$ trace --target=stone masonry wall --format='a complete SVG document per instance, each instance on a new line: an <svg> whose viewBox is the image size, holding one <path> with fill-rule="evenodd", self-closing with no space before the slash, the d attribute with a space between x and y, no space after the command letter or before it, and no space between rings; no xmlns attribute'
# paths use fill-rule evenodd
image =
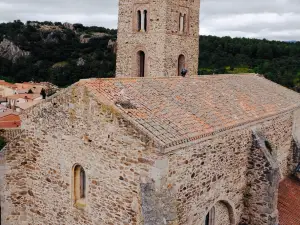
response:
<svg viewBox="0 0 300 225"><path fill-rule="evenodd" d="M273 225L278 223L277 201L278 195L277 190L278 192L279 181L280 177L279 166L275 156L275 154L269 144L267 144L267 140L263 134L260 129L253 129L253 144L250 153L247 176L248 182L244 196L244 203L246 207L244 220L246 217L246 224Z"/></svg>
<svg viewBox="0 0 300 225"><path fill-rule="evenodd" d="M167 76L173 76L178 74L178 59L181 54L185 56L185 66L188 70L188 75L198 75L198 68L199 46L199 24L200 4L200 0L179 1L169 0L169 4L167 8L168 17L167 24L167 30L165 50L166 54L166 72ZM181 34L177 30L173 30L178 28L179 21L178 20L180 12L186 13L187 22L186 32Z"/></svg>
<svg viewBox="0 0 300 225"><path fill-rule="evenodd" d="M119 3L118 40L117 62L116 69L116 75L119 77L134 77L138 76L137 59L138 58L137 53L142 50L145 54L145 76L147 77L164 76L163 72L165 60L165 51L164 47L165 43L165 36L164 32L166 21L166 14L165 10L166 0L155 1L151 0L146 1L134 0L121 1ZM136 15L139 8L147 9L149 21L148 22L148 32L139 32L136 30L137 24L137 20Z"/></svg>
<svg viewBox="0 0 300 225"><path fill-rule="evenodd" d="M261 132L269 143L273 151L274 157L276 157L279 164L280 172L280 178L282 179L287 176L291 172L292 168L291 167L293 150L292 146L293 134L292 136L293 122L293 114L286 114L281 116L283 117L276 123L270 121L265 126L261 128Z"/></svg>
<svg viewBox="0 0 300 225"><path fill-rule="evenodd" d="M145 137L140 134L108 107L97 102L84 87L73 86L66 92L61 94L46 102L31 109L27 114L23 115L24 123L24 133L6 147L5 152L6 163L3 173L3 182L1 188L1 205L6 209L1 211L2 224L11 225L30 224L34 225L41 224L45 225L80 224L142 224L143 220L141 213L141 191L140 184L148 174L156 159L152 146ZM72 196L72 168L77 162L85 169L87 185L86 207L82 209L75 208Z"/></svg>
<svg viewBox="0 0 300 225"><path fill-rule="evenodd" d="M237 224L251 214L252 218L260 218L262 213L254 208L250 210L247 200L248 186L256 183L256 190L264 190L256 178L249 178L249 165L257 159L252 153L253 145L253 129L259 129L272 148L272 157L277 160L282 174L288 173L292 139L292 113L287 113L259 122L220 133L195 143L187 143L185 147L160 155L148 139L124 120L114 108L96 101L93 95L79 83L41 104L34 107L23 115L23 132L4 148L5 165L1 167L1 215L2 223L7 225L34 224L108 224L112 225L125 224L137 225L163 221L185 225L203 224L207 212L214 206L216 207L216 221L220 224L229 222L230 225ZM72 185L72 168L77 162L85 169L87 180L86 208L80 209L74 208ZM275 192L274 198L268 197L268 204L275 210L277 201ZM255 225L269 224L257 219ZM273 182L272 190L276 192L276 182ZM154 202L152 196L161 200ZM272 169L268 169L264 174L268 174Z"/></svg>
<svg viewBox="0 0 300 225"><path fill-rule="evenodd" d="M199 37L199 26L200 0L194 0L184 1L162 0L158 1L150 0L146 1L134 0L121 1L119 3L118 48L117 55L117 62L116 77L134 77L138 75L137 54L140 50L145 52L145 77L151 77L178 76L178 59L181 54L185 55L186 67L191 75L198 75ZM137 20L136 15L138 9L147 9L149 18L148 23L148 28L147 32L137 32ZM186 20L187 30L184 34L180 34L177 28L179 27L179 18L180 12L187 13Z"/></svg>
<svg viewBox="0 0 300 225"><path fill-rule="evenodd" d="M292 113L287 113L256 124L245 126L235 130L229 131L223 133L207 139L201 143L189 146L176 151L170 152L168 156L169 164L169 172L165 182L165 186L172 190L176 197L178 204L178 215L180 224L192 225L195 224L202 224L209 209L219 201L227 202L233 209L231 220L231 224L238 224L241 220L244 210L245 193L248 183L247 177L248 167L248 161L251 156L250 151L252 144L252 127L261 127L261 130L266 133L271 143L277 144L278 149L286 149L289 141L279 142L288 136L291 142L291 129ZM251 214L256 217L261 217L258 211L257 214ZM255 225L265 224L263 223L255 223ZM272 200L277 201L277 199Z"/></svg>

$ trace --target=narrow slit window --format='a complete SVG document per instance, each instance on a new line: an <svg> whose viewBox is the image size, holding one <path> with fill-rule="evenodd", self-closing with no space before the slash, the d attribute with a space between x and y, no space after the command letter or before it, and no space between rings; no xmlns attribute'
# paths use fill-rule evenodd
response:
<svg viewBox="0 0 300 225"><path fill-rule="evenodd" d="M141 24L142 20L141 22L142 18L141 11L139 10L138 9L137 16L138 22L137 20L138 24L138 31L142 30L141 29Z"/></svg>
<svg viewBox="0 0 300 225"><path fill-rule="evenodd" d="M183 18L183 14L180 14L180 33L184 32L183 31L183 27L184 25L183 22L184 24Z"/></svg>
<svg viewBox="0 0 300 225"><path fill-rule="evenodd" d="M215 207L213 207L208 213L206 216L205 221L205 223L203 224L208 225L215 225Z"/></svg>
<svg viewBox="0 0 300 225"><path fill-rule="evenodd" d="M147 19L148 15L147 14L147 10L144 10L144 30L147 31L147 24L148 26L147 21L148 23Z"/></svg>
<svg viewBox="0 0 300 225"><path fill-rule="evenodd" d="M138 54L138 76L141 77L145 77L145 53L143 51L139 51Z"/></svg>
<svg viewBox="0 0 300 225"><path fill-rule="evenodd" d="M182 14L180 12L179 19L179 31L181 31L181 20Z"/></svg>
<svg viewBox="0 0 300 225"><path fill-rule="evenodd" d="M78 165L77 164L74 168L73 175L73 179L74 179L73 183L74 187L74 197L75 203L79 200L85 199L86 183L86 177L85 172L82 166Z"/></svg>
<svg viewBox="0 0 300 225"><path fill-rule="evenodd" d="M183 32L186 32L186 14L184 14L183 17L183 30L182 28Z"/></svg>

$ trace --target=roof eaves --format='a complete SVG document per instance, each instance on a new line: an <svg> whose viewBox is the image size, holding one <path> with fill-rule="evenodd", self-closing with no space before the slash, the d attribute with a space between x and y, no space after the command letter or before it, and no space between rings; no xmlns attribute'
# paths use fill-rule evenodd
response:
<svg viewBox="0 0 300 225"><path fill-rule="evenodd" d="M213 132L208 132L204 134L188 138L179 139L175 141L169 143L163 146L162 151L164 154L178 149L182 147L186 147L203 141L206 140L212 136L216 135L225 131L227 131L235 129L239 127L244 126L256 124L266 119L286 113L290 111L293 111L297 109L300 109L300 105L287 109L282 111L278 113L269 114L269 115L258 118L256 118L250 121L246 121L235 125L223 128L220 129Z"/></svg>

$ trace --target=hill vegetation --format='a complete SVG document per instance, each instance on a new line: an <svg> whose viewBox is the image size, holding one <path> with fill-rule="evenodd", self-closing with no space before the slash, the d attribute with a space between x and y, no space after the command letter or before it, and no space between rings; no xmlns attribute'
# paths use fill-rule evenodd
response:
<svg viewBox="0 0 300 225"><path fill-rule="evenodd" d="M18 20L13 22L0 24L0 42L6 39L6 44L4 48L10 48L10 51L4 50L1 55L1 43L0 46L0 79L4 79L15 82L30 81L48 81L60 86L65 86L74 83L80 79L92 77L113 77L115 73L115 63L116 59L114 43L117 38L117 31L100 27L87 27L80 24L64 24L60 23L29 21L25 24ZM247 73L253 72L263 74L269 79L287 87L300 90L300 42L284 42L242 38L238 38L207 36L200 36L199 74ZM10 52L16 56L9 56Z"/></svg>
<svg viewBox="0 0 300 225"><path fill-rule="evenodd" d="M109 40L113 43L116 39L117 30L112 30L100 27L86 27L80 24L67 24L47 22L42 22L28 21L25 25L20 21L15 21L11 23L4 23L0 24L0 42L7 39L20 48L19 50L6 44L11 49L11 54L15 54L19 51L30 52L29 56L19 58L14 61L10 59L5 48L2 53L0 51L0 76L9 81L19 82L26 81L49 81L60 86L65 86L74 83L80 79L92 77L109 77L113 76L115 68L115 55L113 49L108 48Z"/></svg>
<svg viewBox="0 0 300 225"><path fill-rule="evenodd" d="M207 36L200 36L200 45L199 74L210 74L214 73L218 74L225 73L244 73L253 72L266 75L265 77L287 87L292 88L299 89L300 85L300 42L296 42L292 43L286 42L242 38L238 38Z"/></svg>

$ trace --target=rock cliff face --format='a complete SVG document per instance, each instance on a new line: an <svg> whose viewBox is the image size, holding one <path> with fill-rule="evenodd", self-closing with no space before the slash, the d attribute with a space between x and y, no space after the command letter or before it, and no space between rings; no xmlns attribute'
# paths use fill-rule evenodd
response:
<svg viewBox="0 0 300 225"><path fill-rule="evenodd" d="M0 44L0 57L7 58L5 59L11 60L14 62L21 57L25 57L30 55L30 52L24 51L22 50L12 42L7 39L3 39L3 40Z"/></svg>
<svg viewBox="0 0 300 225"><path fill-rule="evenodd" d="M111 36L109 34L98 32L94 32L96 33L88 34L84 34L80 35L80 43L90 43L88 42L92 39L102 38L107 36Z"/></svg>
<svg viewBox="0 0 300 225"><path fill-rule="evenodd" d="M110 39L108 43L107 48L112 50L114 53L117 53L117 41L114 41Z"/></svg>

